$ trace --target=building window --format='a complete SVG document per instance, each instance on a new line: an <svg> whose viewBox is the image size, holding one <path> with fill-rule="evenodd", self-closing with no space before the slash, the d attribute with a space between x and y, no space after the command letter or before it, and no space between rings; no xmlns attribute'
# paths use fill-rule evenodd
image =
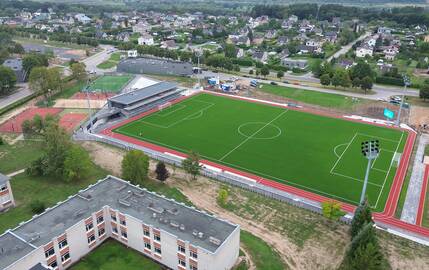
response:
<svg viewBox="0 0 429 270"><path fill-rule="evenodd" d="M95 241L95 235L92 235L87 238L88 242L88 244L90 244Z"/></svg>
<svg viewBox="0 0 429 270"><path fill-rule="evenodd" d="M191 265L190 266L190 270L198 270L197 266Z"/></svg>
<svg viewBox="0 0 429 270"><path fill-rule="evenodd" d="M45 257L48 258L55 254L54 248L50 248L49 250L45 251Z"/></svg>
<svg viewBox="0 0 429 270"><path fill-rule="evenodd" d="M5 191L7 188L5 185L0 187L0 191Z"/></svg>
<svg viewBox="0 0 429 270"><path fill-rule="evenodd" d="M154 240L155 240L159 242L161 241L160 235L156 234L154 236Z"/></svg>
<svg viewBox="0 0 429 270"><path fill-rule="evenodd" d="M92 229L93 227L93 223L92 222L88 224L86 224L86 231L88 231Z"/></svg>
<svg viewBox="0 0 429 270"><path fill-rule="evenodd" d="M97 216L97 224L99 224L103 222L104 221L104 217L103 216L99 216L98 218Z"/></svg>
<svg viewBox="0 0 429 270"><path fill-rule="evenodd" d="M193 258L197 259L198 257L197 253L193 251L190 251L190 256Z"/></svg>
<svg viewBox="0 0 429 270"><path fill-rule="evenodd" d="M113 233L118 234L118 229L115 227L112 228Z"/></svg>
<svg viewBox="0 0 429 270"><path fill-rule="evenodd" d="M149 230L144 230L144 235L146 236L150 236L150 234Z"/></svg>
<svg viewBox="0 0 429 270"><path fill-rule="evenodd" d="M57 261L54 261L50 264L49 265L50 267L54 269L56 269L58 266Z"/></svg>
<svg viewBox="0 0 429 270"><path fill-rule="evenodd" d="M58 245L59 247L59 249L61 249L67 246L68 244L67 239L63 239L65 240L60 241Z"/></svg>
<svg viewBox="0 0 429 270"><path fill-rule="evenodd" d="M186 250L184 246L178 245L178 251L182 253L186 253Z"/></svg>
<svg viewBox="0 0 429 270"><path fill-rule="evenodd" d="M178 261L179 265L184 266L182 267L186 267L186 262L182 260L179 258Z"/></svg>
<svg viewBox="0 0 429 270"><path fill-rule="evenodd" d="M151 244L146 242L145 241L144 246L145 248L150 249L151 249Z"/></svg>
<svg viewBox="0 0 429 270"><path fill-rule="evenodd" d="M61 261L64 262L70 259L70 255L68 252L66 253L65 254L61 256Z"/></svg>
<svg viewBox="0 0 429 270"><path fill-rule="evenodd" d="M116 215L112 214L111 213L111 218L113 221L117 221Z"/></svg>
<svg viewBox="0 0 429 270"><path fill-rule="evenodd" d="M98 236L101 236L105 234L105 229L103 228L99 228L98 232Z"/></svg>
<svg viewBox="0 0 429 270"><path fill-rule="evenodd" d="M161 254L161 249L157 247L154 248L155 253Z"/></svg>
<svg viewBox="0 0 429 270"><path fill-rule="evenodd" d="M121 229L121 233L122 237L127 238L127 232L122 230Z"/></svg>
<svg viewBox="0 0 429 270"><path fill-rule="evenodd" d="M120 224L126 226L126 221L124 220L120 220Z"/></svg>

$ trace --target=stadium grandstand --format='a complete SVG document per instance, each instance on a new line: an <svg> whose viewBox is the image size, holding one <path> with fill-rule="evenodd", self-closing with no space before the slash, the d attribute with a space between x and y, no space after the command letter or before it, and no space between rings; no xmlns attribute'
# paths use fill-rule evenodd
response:
<svg viewBox="0 0 429 270"><path fill-rule="evenodd" d="M107 102L107 106L98 112L92 119L92 124L88 123L88 128L100 125L113 120L120 120L126 118L128 118L162 105L167 104L171 101L180 97L182 93L185 89L179 88L176 83L168 82L159 82L152 85L110 97Z"/></svg>

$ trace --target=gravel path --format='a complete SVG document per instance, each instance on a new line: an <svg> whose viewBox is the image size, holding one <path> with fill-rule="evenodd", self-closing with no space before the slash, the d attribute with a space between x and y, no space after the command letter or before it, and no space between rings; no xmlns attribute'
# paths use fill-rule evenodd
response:
<svg viewBox="0 0 429 270"><path fill-rule="evenodd" d="M407 192L405 201L401 215L401 220L410 223L415 224L419 205L420 198L423 179L424 169L423 159L425 146L429 143L429 135L423 134L419 137L418 146L415 158L412 172Z"/></svg>

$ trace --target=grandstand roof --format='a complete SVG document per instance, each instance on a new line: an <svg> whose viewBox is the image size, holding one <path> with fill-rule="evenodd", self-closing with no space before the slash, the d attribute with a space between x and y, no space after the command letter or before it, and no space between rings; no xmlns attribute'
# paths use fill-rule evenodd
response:
<svg viewBox="0 0 429 270"><path fill-rule="evenodd" d="M160 82L150 86L130 92L117 95L108 99L110 100L108 101L125 105L129 105L140 101L160 94L174 89L177 87L177 83L166 82Z"/></svg>

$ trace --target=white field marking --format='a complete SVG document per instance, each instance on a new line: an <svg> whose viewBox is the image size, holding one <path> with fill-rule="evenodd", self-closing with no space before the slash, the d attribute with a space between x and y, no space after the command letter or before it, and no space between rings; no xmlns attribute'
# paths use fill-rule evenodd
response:
<svg viewBox="0 0 429 270"><path fill-rule="evenodd" d="M331 169L330 171L331 175L333 171L341 159L344 154L350 146L354 140L358 133L355 133L351 140L350 141L347 145L347 146L343 152L337 160Z"/></svg>
<svg viewBox="0 0 429 270"><path fill-rule="evenodd" d="M376 168L370 168L373 170L379 171L384 173L388 173L386 172L388 171L380 169Z"/></svg>
<svg viewBox="0 0 429 270"><path fill-rule="evenodd" d="M268 125L271 126L278 130L278 133L275 135L270 137L264 138L253 138L251 139L260 140L265 140L274 139L282 135L282 129L277 126L273 124ZM247 138L247 137L250 137L244 133L240 129L244 126L250 124L267 124L264 122L248 122L239 126L237 130L239 134Z"/></svg>
<svg viewBox="0 0 429 270"><path fill-rule="evenodd" d="M397 143L397 140L389 139L382 137L378 136L374 136L363 133L360 133L358 132L359 135L361 135L372 138L383 140L392 142Z"/></svg>
<svg viewBox="0 0 429 270"><path fill-rule="evenodd" d="M165 113L160 113L165 111L166 110L160 111L158 111L158 112L154 114L161 117L165 117L168 116L173 113L177 111L181 110L187 107L188 107L188 106L181 104L177 104L178 106L176 107L179 107L169 112L164 114Z"/></svg>
<svg viewBox="0 0 429 270"><path fill-rule="evenodd" d="M387 179L390 173L390 171L392 167L394 160L395 154L398 150L400 145L403 138L404 132L402 132L400 139L398 143L394 154L390 163L390 165L385 178L381 189L376 202L375 207L375 209L378 205L379 200L385 185Z"/></svg>
<svg viewBox="0 0 429 270"><path fill-rule="evenodd" d="M338 147L340 147L344 145L347 145L349 143L342 143L344 144L340 144L335 147L333 151L334 153L337 157L338 158L341 156L339 155L338 155L336 151Z"/></svg>
<svg viewBox="0 0 429 270"><path fill-rule="evenodd" d="M285 110L282 112L269 122L267 123L266 124L251 135L249 136L238 145L235 147L230 151L220 158L219 161L221 161L228 156L237 149L249 140L254 136L261 131L266 127L272 123L286 113L289 110Z"/></svg>
<svg viewBox="0 0 429 270"><path fill-rule="evenodd" d="M309 190L316 193L323 194L329 197L337 198L345 202L348 202L354 204L358 204L359 202L344 198L345 197L338 196L312 188L299 184L289 181L273 176L253 170L249 169L230 163L205 156L200 154L200 157L204 158L208 160L212 160L220 164L228 165L235 168L255 174L256 176L260 175L267 178L275 181L276 180L282 183L287 183L293 186L300 188ZM179 147L173 146L150 139L144 138L143 141L147 141L156 144L184 153L189 151ZM125 132L121 133L126 134L131 137L136 137L136 135Z"/></svg>
<svg viewBox="0 0 429 270"><path fill-rule="evenodd" d="M364 180L357 178L356 178L349 176L339 173L335 172L333 172L330 174L336 175L350 179L356 181L363 183L364 181ZM382 187L380 186L382 185L378 184L368 181L368 184L375 186Z"/></svg>
<svg viewBox="0 0 429 270"><path fill-rule="evenodd" d="M372 170L376 170L381 172L385 172L386 173L387 171L382 169L376 168L375 169L375 165L380 156L382 151L390 153L394 153L394 151L387 150L383 149L380 149L379 154L374 161L375 162L372 162L371 168Z"/></svg>
<svg viewBox="0 0 429 270"><path fill-rule="evenodd" d="M137 120L138 122L154 126L159 128L163 128L166 129L176 125L181 122L192 119L193 116L199 113L200 114L201 114L199 117L201 116L204 111L215 105L216 104L212 103L210 105L183 118L166 126L162 125L160 125L149 122L142 120ZM197 116L196 118L198 118Z"/></svg>

